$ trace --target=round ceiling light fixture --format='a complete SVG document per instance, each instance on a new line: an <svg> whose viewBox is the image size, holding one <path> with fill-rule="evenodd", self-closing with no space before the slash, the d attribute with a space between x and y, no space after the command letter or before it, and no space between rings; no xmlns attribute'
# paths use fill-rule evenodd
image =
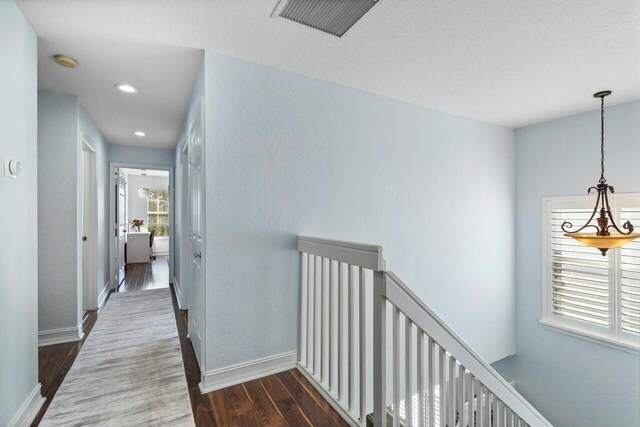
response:
<svg viewBox="0 0 640 427"><path fill-rule="evenodd" d="M139 90L135 87L129 84L123 83L116 83L114 86L119 90L122 92L130 94L135 94L139 92Z"/></svg>
<svg viewBox="0 0 640 427"><path fill-rule="evenodd" d="M146 136L146 133L142 131L135 131L134 134L135 135L139 137L143 137Z"/></svg>
<svg viewBox="0 0 640 427"><path fill-rule="evenodd" d="M73 58L65 55L54 55L53 58L54 60L57 64L66 68L70 68L72 69L77 67L78 66L78 62Z"/></svg>

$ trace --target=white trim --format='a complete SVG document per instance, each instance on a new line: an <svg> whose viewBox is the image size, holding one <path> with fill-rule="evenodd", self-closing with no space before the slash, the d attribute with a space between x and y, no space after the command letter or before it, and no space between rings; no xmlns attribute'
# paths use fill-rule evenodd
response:
<svg viewBox="0 0 640 427"><path fill-rule="evenodd" d="M182 300L182 295L179 283L175 277L173 277L172 283L175 292L179 310L186 310L187 308L184 304Z"/></svg>
<svg viewBox="0 0 640 427"><path fill-rule="evenodd" d="M63 343L79 341L83 339L84 334L80 325L75 327L63 328L40 331L38 334L38 346L44 346Z"/></svg>
<svg viewBox="0 0 640 427"><path fill-rule="evenodd" d="M370 269L374 271L383 271L385 268L385 262L382 253L382 247L377 245L364 244L334 240L317 238L306 236L298 236L298 251L309 254L316 255L326 258L343 262L353 265Z"/></svg>
<svg viewBox="0 0 640 427"><path fill-rule="evenodd" d="M41 394L41 385L39 382L29 394L18 410L11 419L8 424L8 427L18 427L31 425L46 400Z"/></svg>
<svg viewBox="0 0 640 427"><path fill-rule="evenodd" d="M614 339L608 336L594 332L586 331L582 329L574 328L565 324L554 322L550 320L541 319L540 322L543 326L546 329L564 334L598 344L624 351L636 355L640 355L640 345Z"/></svg>
<svg viewBox="0 0 640 427"><path fill-rule="evenodd" d="M105 283L105 285L98 298L98 310L100 310L103 306L111 289L110 288L110 281L109 281Z"/></svg>
<svg viewBox="0 0 640 427"><path fill-rule="evenodd" d="M211 371L205 372L202 377L202 381L199 385L201 393L204 394L224 388L278 373L295 368L297 361L297 351L291 351L229 366Z"/></svg>

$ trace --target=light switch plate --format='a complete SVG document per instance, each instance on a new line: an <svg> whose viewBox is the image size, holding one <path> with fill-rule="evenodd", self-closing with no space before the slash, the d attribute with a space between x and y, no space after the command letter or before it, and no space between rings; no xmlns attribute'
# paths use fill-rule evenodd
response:
<svg viewBox="0 0 640 427"><path fill-rule="evenodd" d="M18 177L15 175L11 174L10 170L9 169L9 165L12 160L14 160L12 157L8 156L4 156L4 176L10 178L15 179Z"/></svg>

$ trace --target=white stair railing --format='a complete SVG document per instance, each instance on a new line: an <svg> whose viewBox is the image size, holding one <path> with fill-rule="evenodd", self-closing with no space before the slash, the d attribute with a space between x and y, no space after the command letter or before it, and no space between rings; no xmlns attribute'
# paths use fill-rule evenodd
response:
<svg viewBox="0 0 640 427"><path fill-rule="evenodd" d="M366 425L367 397L371 397L372 384L367 384L367 342L371 343L372 328L366 325L365 307L372 308L372 271L383 271L385 267L380 246L353 243L306 237L298 237L298 246L301 256L300 348L298 365L300 370L342 416L352 425Z"/></svg>
<svg viewBox="0 0 640 427"><path fill-rule="evenodd" d="M491 427L552 426L549 422L541 415L486 362L467 345L419 298L391 272L385 271L385 263L380 246L304 237L298 237L298 249L301 254L301 287L299 369L322 395L351 426L366 426L367 414L373 412L374 426ZM368 349L373 349L373 359L367 358ZM373 322L367 321L372 314Z"/></svg>

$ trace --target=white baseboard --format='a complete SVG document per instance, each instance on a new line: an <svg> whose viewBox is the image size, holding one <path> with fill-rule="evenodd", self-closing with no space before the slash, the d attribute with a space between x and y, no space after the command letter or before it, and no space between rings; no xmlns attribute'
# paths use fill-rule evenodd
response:
<svg viewBox="0 0 640 427"><path fill-rule="evenodd" d="M8 427L15 427L30 426L46 400L45 398L41 396L41 385L39 382L22 404L18 410L9 422Z"/></svg>
<svg viewBox="0 0 640 427"><path fill-rule="evenodd" d="M103 306L105 302L110 291L110 284L111 283L107 282L104 287L98 298L98 310L100 310Z"/></svg>
<svg viewBox="0 0 640 427"><path fill-rule="evenodd" d="M201 383L199 384L201 393L204 394L217 390L288 370L295 368L297 360L297 351L292 351L285 353L279 354L210 371L205 372Z"/></svg>
<svg viewBox="0 0 640 427"><path fill-rule="evenodd" d="M179 309L182 310L186 310L187 308L183 301L183 297L181 293L182 292L179 284L176 278L174 276L172 282L173 283Z"/></svg>
<svg viewBox="0 0 640 427"><path fill-rule="evenodd" d="M64 328L41 331L38 334L38 346L43 346L62 343L69 342L80 341L84 335L82 331L82 325L78 325L77 327Z"/></svg>

